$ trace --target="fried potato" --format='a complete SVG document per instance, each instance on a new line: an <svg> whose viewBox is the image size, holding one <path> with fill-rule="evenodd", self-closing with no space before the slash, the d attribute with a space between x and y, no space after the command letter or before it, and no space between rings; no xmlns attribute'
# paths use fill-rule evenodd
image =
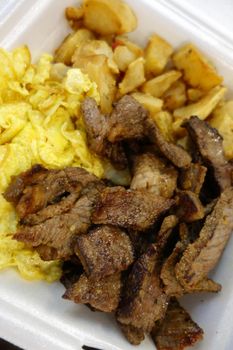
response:
<svg viewBox="0 0 233 350"><path fill-rule="evenodd" d="M189 118L192 116L198 116L200 119L205 120L211 113L222 99L224 96L226 92L226 88L225 87L217 86L207 93L202 99L197 102L175 110L173 115L176 120L175 121L173 125L174 132L178 134L183 134L183 133L180 129L181 125L184 120Z"/></svg>
<svg viewBox="0 0 233 350"><path fill-rule="evenodd" d="M172 85L175 82L181 77L181 73L177 71L173 70L170 71L152 79L148 81L143 85L141 90L145 93L147 93L153 96L158 98L162 96Z"/></svg>
<svg viewBox="0 0 233 350"><path fill-rule="evenodd" d="M145 55L143 49L136 44L129 40L127 37L123 36L117 36L115 40L115 46L118 46L123 45L127 47L137 58Z"/></svg>
<svg viewBox="0 0 233 350"><path fill-rule="evenodd" d="M81 5L81 7L67 7L65 13L67 20L78 21L82 19L84 15L84 9Z"/></svg>
<svg viewBox="0 0 233 350"><path fill-rule="evenodd" d="M218 85L222 83L223 79L216 71L212 65L204 56L195 46L191 44L187 44L180 49L174 54L173 59L175 65L177 69L182 71L184 75L184 79L190 86L207 91Z"/></svg>
<svg viewBox="0 0 233 350"><path fill-rule="evenodd" d="M172 111L184 105L187 99L186 94L186 87L184 83L180 81L177 81L168 89L162 97L162 98L164 101L164 108L170 110L168 111Z"/></svg>
<svg viewBox="0 0 233 350"><path fill-rule="evenodd" d="M225 153L227 159L233 159L233 101L231 100L224 103L223 106L218 107L215 109L209 122L211 126L217 129L222 137L223 137L223 145Z"/></svg>
<svg viewBox="0 0 233 350"><path fill-rule="evenodd" d="M163 100L156 98L148 94L140 93L141 92L136 92L131 94L134 98L148 110L152 115L157 113L162 110L163 104Z"/></svg>
<svg viewBox="0 0 233 350"><path fill-rule="evenodd" d="M118 74L119 70L117 65L113 59L113 53L112 49L105 41L101 40L88 40L86 41L81 43L75 50L71 60L73 64L84 57L98 55L104 55L107 57L108 61L109 68L111 69L113 73Z"/></svg>
<svg viewBox="0 0 233 350"><path fill-rule="evenodd" d="M54 58L55 62L60 62L70 66L71 63L71 59L77 46L81 44L81 43L95 38L93 33L86 29L81 29L69 35L64 39L64 40L60 46L56 49Z"/></svg>
<svg viewBox="0 0 233 350"><path fill-rule="evenodd" d="M192 102L196 102L200 99L205 95L205 92L199 89L195 89L191 88L187 90L187 92L188 100Z"/></svg>
<svg viewBox="0 0 233 350"><path fill-rule="evenodd" d="M88 74L89 78L97 84L99 95L100 93L100 106L103 113L110 113L112 109L112 105L116 92L116 81L114 75L111 71L108 64L108 58L104 55L95 55L83 57L74 63L74 67L80 68L82 72Z"/></svg>
<svg viewBox="0 0 233 350"><path fill-rule="evenodd" d="M133 91L144 83L146 79L145 80L144 63L144 58L140 57L129 65L124 78L120 84L119 85L119 91L121 95L124 95L132 91Z"/></svg>
<svg viewBox="0 0 233 350"><path fill-rule="evenodd" d="M145 61L146 59L145 66L147 76L152 74L155 75L161 74L165 67L173 51L173 49L171 45L166 41L159 36L157 35L152 35L149 40L149 42L145 50Z"/></svg>
<svg viewBox="0 0 233 350"><path fill-rule="evenodd" d="M167 111L161 111L152 115L152 118L156 124L159 128L161 132L167 141L172 142L174 141L173 134L173 129L172 125L173 121L172 115Z"/></svg>
<svg viewBox="0 0 233 350"><path fill-rule="evenodd" d="M131 8L127 4L120 0L84 0L84 21L85 27L101 35L116 34L121 34L130 32L136 29L137 25L137 19Z"/></svg>
<svg viewBox="0 0 233 350"><path fill-rule="evenodd" d="M137 59L137 57L127 46L119 45L114 51L113 58L117 65L119 70L125 72L130 64Z"/></svg>

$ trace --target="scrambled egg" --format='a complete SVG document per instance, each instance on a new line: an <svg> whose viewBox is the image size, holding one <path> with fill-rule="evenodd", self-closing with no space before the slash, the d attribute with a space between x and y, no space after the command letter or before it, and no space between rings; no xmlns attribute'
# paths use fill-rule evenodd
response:
<svg viewBox="0 0 233 350"><path fill-rule="evenodd" d="M13 206L6 201L2 195L9 184L12 176L20 173L28 169L34 164L39 163L48 168L60 168L68 166L80 166L100 177L103 175L103 165L97 157L90 153L87 146L85 130L79 112L81 102L85 96L94 97L99 104L99 97L96 84L90 81L79 69L63 67L63 74L54 79L54 71L56 67L52 62L54 57L44 54L36 65L32 64L30 53L27 47L22 47L10 52L0 49L0 142L0 269L12 266L16 267L23 277L31 280L40 279L51 281L58 279L61 271L59 262L43 262L36 252L28 249L23 244L12 239L12 235L17 229L18 219Z"/></svg>

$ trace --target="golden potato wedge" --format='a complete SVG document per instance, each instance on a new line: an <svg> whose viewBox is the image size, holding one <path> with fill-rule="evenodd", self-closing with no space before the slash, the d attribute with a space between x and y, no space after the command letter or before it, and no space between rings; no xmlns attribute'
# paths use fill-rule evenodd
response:
<svg viewBox="0 0 233 350"><path fill-rule="evenodd" d="M162 110L163 104L163 100L156 98L148 94L145 94L140 92L136 92L131 94L138 102L144 106L144 108L148 110L152 115L157 113Z"/></svg>
<svg viewBox="0 0 233 350"><path fill-rule="evenodd" d="M187 92L188 100L192 102L196 102L202 98L205 94L206 92L202 91L204 90L190 88L190 89L187 90Z"/></svg>
<svg viewBox="0 0 233 350"><path fill-rule="evenodd" d="M113 59L117 65L119 70L125 72L130 64L137 59L137 56L126 46L120 45L114 50Z"/></svg>
<svg viewBox="0 0 233 350"><path fill-rule="evenodd" d="M184 80L192 87L207 91L218 85L222 83L223 79L217 72L213 66L195 46L191 44L187 44L180 49L174 54L173 59L175 65L177 69L182 71L184 75Z"/></svg>
<svg viewBox="0 0 233 350"><path fill-rule="evenodd" d="M86 41L86 40L90 40L95 38L93 33L86 29L81 29L77 31L68 35L57 49L56 49L54 58L55 62L60 62L70 66L71 63L71 59L77 46Z"/></svg>
<svg viewBox="0 0 233 350"><path fill-rule="evenodd" d="M171 114L167 111L161 111L152 115L152 118L159 128L161 132L167 141L172 142L174 141L173 134L173 127L172 129L173 118Z"/></svg>
<svg viewBox="0 0 233 350"><path fill-rule="evenodd" d="M227 159L233 159L233 101L231 100L224 103L223 106L218 107L214 110L210 120L209 121L212 127L216 128L219 132L220 134L223 138L223 145L225 153Z"/></svg>
<svg viewBox="0 0 233 350"><path fill-rule="evenodd" d="M162 98L164 102L164 108L169 110L172 111L184 105L187 99L186 94L186 88L185 84L181 81L177 81L166 91L162 97Z"/></svg>
<svg viewBox="0 0 233 350"><path fill-rule="evenodd" d="M180 78L182 74L178 71L172 70L168 72L154 78L148 81L142 86L141 90L145 93L147 93L153 96L158 98L162 96L172 85L175 82Z"/></svg>
<svg viewBox="0 0 233 350"><path fill-rule="evenodd" d="M127 4L120 0L84 0L84 21L85 27L97 33L102 35L115 34L119 34L128 33L136 29L137 25L137 19L135 15L131 9Z"/></svg>
<svg viewBox="0 0 233 350"><path fill-rule="evenodd" d="M145 82L144 61L145 60L141 57L140 57L129 65L124 78L120 84L119 85L119 91L121 95L124 95L132 91L133 91L140 86Z"/></svg>
<svg viewBox="0 0 233 350"><path fill-rule="evenodd" d="M116 46L123 45L127 47L136 57L137 58L143 56L144 56L144 52L142 48L133 42L128 39L128 37L122 36L117 36L115 40L115 44Z"/></svg>
<svg viewBox="0 0 233 350"><path fill-rule="evenodd" d="M89 56L98 55L104 55L108 58L108 62L109 68L114 72L112 73L118 74L119 70L117 65L113 59L113 52L111 47L105 41L101 40L88 40L86 41L81 43L75 50L73 55L71 59L72 63L74 63L80 59L80 58Z"/></svg>
<svg viewBox="0 0 233 350"><path fill-rule="evenodd" d="M153 75L157 75L161 74L165 67L168 62L169 59L172 54L173 50L172 46L165 40L159 36L157 35L152 35L149 40L148 44L145 50L145 66L146 74L150 76L151 74Z"/></svg>
<svg viewBox="0 0 233 350"><path fill-rule="evenodd" d="M174 132L179 135L183 135L183 133L181 129L181 125L184 120L189 118L192 116L198 116L200 119L205 120L212 112L224 96L226 92L226 88L225 87L217 86L207 93L202 99L197 102L175 110L173 115L175 119L175 121L173 125Z"/></svg>
<svg viewBox="0 0 233 350"><path fill-rule="evenodd" d="M78 21L84 17L84 9L81 5L81 7L67 7L65 11L65 13L67 20Z"/></svg>
<svg viewBox="0 0 233 350"><path fill-rule="evenodd" d="M95 55L83 57L74 63L74 67L80 68L82 72L87 74L92 81L96 82L100 96L100 106L103 113L110 113L112 109L112 104L114 100L116 92L116 81L114 75L111 71L108 64L108 58L104 55Z"/></svg>

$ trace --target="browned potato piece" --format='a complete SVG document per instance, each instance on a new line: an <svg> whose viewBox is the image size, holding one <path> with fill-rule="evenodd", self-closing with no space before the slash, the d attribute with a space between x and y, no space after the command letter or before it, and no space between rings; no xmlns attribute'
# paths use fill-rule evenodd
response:
<svg viewBox="0 0 233 350"><path fill-rule="evenodd" d="M197 116L201 119L204 120L208 117L224 96L226 92L226 88L225 87L217 86L207 93L202 99L197 102L180 108L174 111L174 118L176 119L173 125L173 129L175 133L179 135L183 135L183 132L181 126L184 120L189 118L192 116Z"/></svg>
<svg viewBox="0 0 233 350"><path fill-rule="evenodd" d="M89 30L85 29L81 29L77 31L68 35L61 44L56 50L54 60L55 58L55 62L60 62L70 66L71 63L71 58L77 46L86 41L87 40L94 39L94 35Z"/></svg>
<svg viewBox="0 0 233 350"><path fill-rule="evenodd" d="M187 90L187 92L188 100L192 102L196 102L200 99L205 95L205 92L201 90L197 89L196 89L191 88Z"/></svg>
<svg viewBox="0 0 233 350"><path fill-rule="evenodd" d="M223 79L216 71L212 65L204 56L195 46L191 44L187 44L180 49L174 54L173 59L175 65L177 69L182 71L184 75L184 80L192 87L204 90L209 90L218 85L222 83Z"/></svg>
<svg viewBox="0 0 233 350"><path fill-rule="evenodd" d="M120 0L84 0L84 23L87 28L97 33L102 35L115 34L121 34L130 32L136 29L137 25L137 19L135 15L131 9L127 4Z"/></svg>
<svg viewBox="0 0 233 350"><path fill-rule="evenodd" d="M101 40L88 40L84 42L83 42L76 48L71 60L73 64L74 63L77 62L80 58L88 56L99 55L105 55L108 59L108 63L109 67L113 72L114 73L118 74L119 72L117 65L113 59L113 52L111 47L105 41Z"/></svg>
<svg viewBox="0 0 233 350"><path fill-rule="evenodd" d="M121 45L123 45L127 47L136 57L137 58L141 56L144 56L144 53L142 48L128 39L127 37L123 36L117 36L115 41Z"/></svg>
<svg viewBox="0 0 233 350"><path fill-rule="evenodd" d="M140 86L145 82L144 63L144 58L140 57L129 65L124 78L122 81L119 85L119 91L121 95L124 95L132 91L133 91Z"/></svg>
<svg viewBox="0 0 233 350"><path fill-rule="evenodd" d="M87 74L92 81L96 82L100 96L100 106L103 113L110 113L112 109L112 104L114 100L116 92L116 83L115 78L109 67L107 57L104 55L95 55L91 56L81 57L79 60L75 62L74 67L81 68L82 72Z"/></svg>
<svg viewBox="0 0 233 350"><path fill-rule="evenodd" d="M117 65L119 70L125 72L130 64L137 59L137 56L126 46L121 45L117 47L116 48L114 51L113 58Z"/></svg>
<svg viewBox="0 0 233 350"><path fill-rule="evenodd" d="M67 20L70 20L77 21L83 18L84 14L84 8L82 7L67 7L65 12Z"/></svg>
<svg viewBox="0 0 233 350"><path fill-rule="evenodd" d="M174 141L173 134L173 129L172 125L173 121L172 115L167 111L161 111L152 115L152 118L155 122L159 128L161 132L167 141L172 142Z"/></svg>
<svg viewBox="0 0 233 350"><path fill-rule="evenodd" d="M223 138L223 145L225 153L227 159L233 159L233 101L231 100L226 102L221 106L216 108L213 113L211 118L209 121L211 125L212 126L218 130L220 134Z"/></svg>
<svg viewBox="0 0 233 350"><path fill-rule="evenodd" d="M159 76L148 81L143 85L141 90L145 93L147 93L153 96L158 98L162 96L172 85L175 81L176 81L181 77L181 73L177 71L173 70L170 71Z"/></svg>
<svg viewBox="0 0 233 350"><path fill-rule="evenodd" d="M164 101L164 108L169 110L172 111L177 108L182 107L185 103L187 99L186 94L186 87L184 83L180 81L177 81L172 85L170 89L168 89L162 97L162 98Z"/></svg>
<svg viewBox="0 0 233 350"><path fill-rule="evenodd" d="M132 93L132 96L141 104L152 114L154 114L160 111L162 111L161 110L163 106L163 100L156 98L148 94L141 93L139 92L134 92L136 93Z"/></svg>
<svg viewBox="0 0 233 350"><path fill-rule="evenodd" d="M152 74L155 75L161 74L165 67L173 51L172 47L168 42L157 35L152 35L149 40L149 42L145 50L145 61L146 59L145 66L147 76Z"/></svg>

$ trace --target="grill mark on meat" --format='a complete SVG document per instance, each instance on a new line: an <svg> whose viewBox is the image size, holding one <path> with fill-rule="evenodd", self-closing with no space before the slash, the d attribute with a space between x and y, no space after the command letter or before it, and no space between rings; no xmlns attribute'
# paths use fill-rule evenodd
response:
<svg viewBox="0 0 233 350"><path fill-rule="evenodd" d="M190 166L192 160L190 155L183 148L172 143L167 142L156 125L152 120L148 118L145 123L148 137L149 137L150 141L156 144L162 154L174 165L179 168L186 168Z"/></svg>
<svg viewBox="0 0 233 350"><path fill-rule="evenodd" d="M185 190L194 192L198 196L204 183L204 181L206 176L207 168L203 166L198 163L192 163L189 168L185 169L181 169L181 172L179 178L179 186L181 190Z"/></svg>
<svg viewBox="0 0 233 350"><path fill-rule="evenodd" d="M162 198L146 191L134 190L126 190L122 187L115 187L111 188L107 188L101 193L101 197L92 216L93 223L98 224L107 224L114 225L130 229L142 231L150 227L154 224L161 214L165 213L174 204L174 200Z"/></svg>
<svg viewBox="0 0 233 350"><path fill-rule="evenodd" d="M79 304L90 304L94 308L100 311L107 312L111 312L115 311L118 305L120 297L121 285L121 274L117 273L102 279L95 279L89 278L84 274L81 275L80 279L67 289L63 297L64 299L68 299L73 301Z"/></svg>
<svg viewBox="0 0 233 350"><path fill-rule="evenodd" d="M197 117L191 117L189 120L185 121L183 125L187 130L192 140L195 144L202 158L205 165L213 172L214 178L220 189L223 190L231 185L231 180L230 167L225 157L223 146L223 140L217 130L213 128L206 122L201 120Z"/></svg>
<svg viewBox="0 0 233 350"><path fill-rule="evenodd" d="M196 194L190 191L178 191L176 197L177 201L177 205L176 214L180 219L182 221L187 222L191 222L196 221L202 219L205 215L205 211L203 206L200 200Z"/></svg>
<svg viewBox="0 0 233 350"><path fill-rule="evenodd" d="M119 100L115 105L113 111L110 116L108 120L109 120L108 134L108 139L111 143L115 143L120 141L134 139L139 139L144 137L145 132L144 123L148 116L148 113L141 104L138 103L132 96L126 95Z"/></svg>
<svg viewBox="0 0 233 350"><path fill-rule="evenodd" d="M69 258L70 256L74 254L74 245L77 235L86 233L91 224L91 216L93 208L97 201L100 193L103 187L101 182L98 187L97 184L90 184L90 188L84 190L82 195L75 204L70 211L59 216L55 216L37 225L31 226L24 226L20 227L18 232L14 236L15 239L29 244L33 247L37 248L39 253L44 260L65 259Z"/></svg>
<svg viewBox="0 0 233 350"><path fill-rule="evenodd" d="M172 299L169 304L166 315L163 321L159 323L159 325L155 326L151 333L152 337L158 350L183 350L185 347L194 345L198 341L200 341L203 337L204 332L191 318L187 312L180 306L176 299Z"/></svg>
<svg viewBox="0 0 233 350"><path fill-rule="evenodd" d="M206 219L204 226L201 231L198 239L194 243L189 245L185 251L179 263L177 264L175 269L177 278L184 287L192 287L205 278L210 271L214 268L219 259L230 236L233 229L233 219L232 215L233 207L233 188L227 188L221 195L213 211Z"/></svg>
<svg viewBox="0 0 233 350"><path fill-rule="evenodd" d="M176 187L177 179L177 173L176 169L171 166L166 164L166 160L158 157L151 153L146 153L134 156L133 172L133 176L131 184L131 189L144 189L150 192L163 197L168 198L172 198L173 194Z"/></svg>
<svg viewBox="0 0 233 350"><path fill-rule="evenodd" d="M96 278L102 278L111 274L125 270L133 263L134 257L133 248L129 238L124 231L116 227L103 225L90 231L89 234L78 236L75 251L82 263L87 275Z"/></svg>
<svg viewBox="0 0 233 350"><path fill-rule="evenodd" d="M143 330L136 328L130 325L125 325L119 322L117 322L122 332L128 341L133 345L139 345L145 338L145 334L143 331Z"/></svg>
<svg viewBox="0 0 233 350"><path fill-rule="evenodd" d="M107 135L109 128L109 117L102 115L99 109L95 100L91 98L85 98L81 105L81 108L86 131L87 133L88 144L91 151L102 157L105 157L111 160L112 162L117 168L122 169L127 166L127 159L123 147L120 143L114 144L114 145L107 140Z"/></svg>

